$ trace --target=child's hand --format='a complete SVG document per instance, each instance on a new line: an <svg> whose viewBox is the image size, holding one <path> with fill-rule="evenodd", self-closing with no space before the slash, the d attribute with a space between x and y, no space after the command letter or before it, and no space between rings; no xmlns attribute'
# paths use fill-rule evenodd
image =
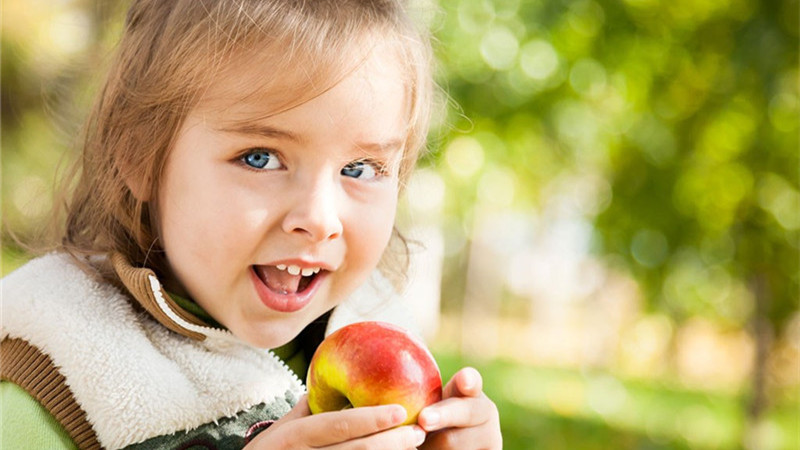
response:
<svg viewBox="0 0 800 450"><path fill-rule="evenodd" d="M264 449L293 449L326 448L346 449L350 448L403 449L413 449L420 445L425 437L425 432L417 425L396 427L406 419L406 411L400 405L390 405L357 408L311 415L305 395L290 412L254 438L245 448L249 450Z"/></svg>
<svg viewBox="0 0 800 450"><path fill-rule="evenodd" d="M499 414L496 406L482 391L482 379L478 371L468 367L458 371L445 386L443 392L443 400L422 410L418 420L419 425L429 433L423 447L427 449L502 449L502 436L500 431Z"/></svg>

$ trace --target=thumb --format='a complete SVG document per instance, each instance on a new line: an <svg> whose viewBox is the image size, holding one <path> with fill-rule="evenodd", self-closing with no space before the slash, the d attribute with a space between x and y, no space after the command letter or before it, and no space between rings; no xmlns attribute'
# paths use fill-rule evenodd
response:
<svg viewBox="0 0 800 450"><path fill-rule="evenodd" d="M456 373L445 387L443 393L443 398L458 397L477 397L482 391L482 378L479 372L475 369L471 367L465 367Z"/></svg>
<svg viewBox="0 0 800 450"><path fill-rule="evenodd" d="M304 394L290 411L270 426L273 430L279 428L288 423L294 420L311 415L310 409L309 408L306 394Z"/></svg>
<svg viewBox="0 0 800 450"><path fill-rule="evenodd" d="M277 421L265 421L254 424L247 432L245 438L246 448L262 448L260 443L269 433L273 433L284 425L291 423L294 420L310 415L310 411L307 400L307 395L303 395L291 410Z"/></svg>
<svg viewBox="0 0 800 450"><path fill-rule="evenodd" d="M286 419L291 420L296 419L307 416L311 414L308 404L307 398L307 394L304 394L298 401L295 405L281 420Z"/></svg>

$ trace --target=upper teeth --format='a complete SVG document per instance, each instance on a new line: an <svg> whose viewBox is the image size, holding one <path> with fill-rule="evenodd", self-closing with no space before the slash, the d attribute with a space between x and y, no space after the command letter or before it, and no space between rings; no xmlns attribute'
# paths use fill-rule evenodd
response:
<svg viewBox="0 0 800 450"><path fill-rule="evenodd" d="M310 275L318 273L321 269L319 267L307 268L301 268L296 265L290 265L278 264L276 267L280 270L287 270L289 274L294 275L310 276Z"/></svg>

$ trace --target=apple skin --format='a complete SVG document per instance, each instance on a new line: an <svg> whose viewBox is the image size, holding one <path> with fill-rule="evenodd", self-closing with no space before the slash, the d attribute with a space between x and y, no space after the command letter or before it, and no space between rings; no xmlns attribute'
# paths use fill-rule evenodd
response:
<svg viewBox="0 0 800 450"><path fill-rule="evenodd" d="M421 341L403 329L384 322L370 321L351 324L336 331L326 338L316 350L310 363L307 380L309 406L312 414L329 411L338 411L346 408L392 404L399 404L406 409L408 415L403 425L416 423L419 412L426 406L442 399L442 384L440 372L432 355Z"/></svg>

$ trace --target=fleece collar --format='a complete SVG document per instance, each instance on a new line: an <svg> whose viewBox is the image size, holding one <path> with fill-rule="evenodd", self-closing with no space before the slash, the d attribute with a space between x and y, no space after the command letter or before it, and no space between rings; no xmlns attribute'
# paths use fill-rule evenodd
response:
<svg viewBox="0 0 800 450"><path fill-rule="evenodd" d="M116 252L111 255L111 263L120 280L134 299L160 323L172 331L184 336L197 340L204 340L208 337L214 337L227 339L233 336L230 332L221 328L211 327L198 317L180 306L163 287L155 274L151 269L134 267L122 254Z"/></svg>

